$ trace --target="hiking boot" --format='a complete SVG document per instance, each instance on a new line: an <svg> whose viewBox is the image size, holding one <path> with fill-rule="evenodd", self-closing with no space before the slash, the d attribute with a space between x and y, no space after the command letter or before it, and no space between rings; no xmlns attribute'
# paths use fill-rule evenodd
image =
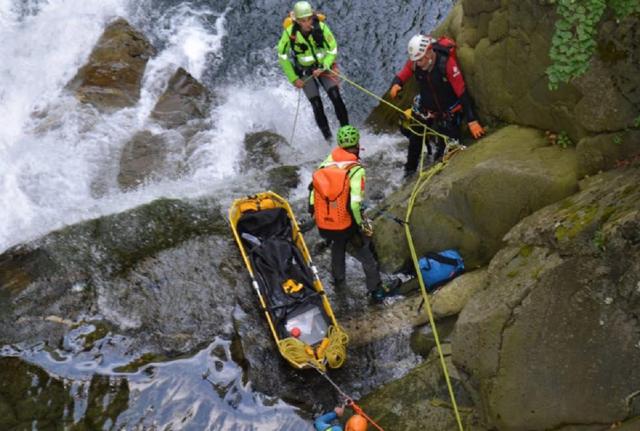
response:
<svg viewBox="0 0 640 431"><path fill-rule="evenodd" d="M376 289L371 292L371 297L373 302L379 304L383 302L386 297L393 296L399 293L399 289L402 283L400 279L396 278L389 282L383 283Z"/></svg>

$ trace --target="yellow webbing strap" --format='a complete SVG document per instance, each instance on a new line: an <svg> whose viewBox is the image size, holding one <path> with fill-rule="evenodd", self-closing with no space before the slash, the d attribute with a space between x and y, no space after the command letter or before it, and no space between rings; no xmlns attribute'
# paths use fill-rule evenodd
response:
<svg viewBox="0 0 640 431"><path fill-rule="evenodd" d="M423 158L425 146L424 144L428 131L423 132L423 144L420 165L420 174L412 191L407 210L405 221L405 231L413 262L419 283L426 310L433 333L438 353L450 396L457 423L460 431L464 431L458 407L451 383L436 325L425 285L418 262L418 258L412 237L410 227L410 218L416 199L420 192L432 177L444 169L450 157L443 159L444 161L433 166L425 172L422 171ZM450 145L449 140L445 139L448 151Z"/></svg>

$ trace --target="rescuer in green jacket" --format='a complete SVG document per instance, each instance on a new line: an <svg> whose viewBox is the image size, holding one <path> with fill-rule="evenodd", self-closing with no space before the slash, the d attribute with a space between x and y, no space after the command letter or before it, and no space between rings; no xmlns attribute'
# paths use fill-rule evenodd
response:
<svg viewBox="0 0 640 431"><path fill-rule="evenodd" d="M319 84L324 88L333 104L340 126L349 124L347 109L340 95L338 77L330 71L336 69L337 43L329 27L324 21L324 15L316 14L309 3L305 1L300 1L295 4L289 17L283 22L284 30L278 46L279 63L288 79L297 88L302 89L312 105L315 119L326 140L330 140L332 135L319 93Z"/></svg>

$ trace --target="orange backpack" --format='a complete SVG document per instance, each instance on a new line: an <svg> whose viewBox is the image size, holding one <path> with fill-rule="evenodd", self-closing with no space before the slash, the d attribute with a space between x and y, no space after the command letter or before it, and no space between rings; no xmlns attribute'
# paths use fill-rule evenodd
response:
<svg viewBox="0 0 640 431"><path fill-rule="evenodd" d="M318 228L327 230L336 231L344 230L350 227L353 221L349 211L350 185L350 178L360 167L359 163L356 162L343 165L334 163L326 166L315 171L313 175L313 189L315 194L314 203L314 217ZM350 176L350 172L354 166L359 166L357 167Z"/></svg>

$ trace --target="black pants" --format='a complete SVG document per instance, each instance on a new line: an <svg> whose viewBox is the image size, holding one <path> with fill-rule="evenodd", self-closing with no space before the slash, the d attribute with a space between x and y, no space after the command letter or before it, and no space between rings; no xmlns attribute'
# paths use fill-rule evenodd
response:
<svg viewBox="0 0 640 431"><path fill-rule="evenodd" d="M324 88L332 103L338 120L341 126L349 124L348 113L345 105L341 97L337 80L330 72L325 72L317 78L309 77L303 88L305 94L311 104L316 122L326 139L331 138L331 133L326 115L325 115L322 101L320 97L319 88L320 84ZM306 76L309 74L303 72L301 76Z"/></svg>
<svg viewBox="0 0 640 431"><path fill-rule="evenodd" d="M460 128L461 114L454 114L453 116L436 119L430 119L423 123L437 132L454 139L460 140L461 136ZM409 144L407 157L407 161L404 168L406 173L415 172L419 164L422 147L423 136L417 135L409 130L401 127L401 131L405 136L409 138ZM436 144L434 160L440 160L444 154L445 146L444 138L431 138L428 136L426 142L428 154L432 154L432 149L429 142ZM420 125L416 125L415 130L420 132L422 128Z"/></svg>
<svg viewBox="0 0 640 431"><path fill-rule="evenodd" d="M363 234L359 229L351 229L344 232L333 232L322 230L320 232L323 237L332 241L331 248L331 271L336 286L344 285L346 278L346 256L347 246L353 247L353 252L349 252L361 263L366 279L366 287L369 292L373 291L381 285L381 280L378 263L375 257L372 246L371 239Z"/></svg>

